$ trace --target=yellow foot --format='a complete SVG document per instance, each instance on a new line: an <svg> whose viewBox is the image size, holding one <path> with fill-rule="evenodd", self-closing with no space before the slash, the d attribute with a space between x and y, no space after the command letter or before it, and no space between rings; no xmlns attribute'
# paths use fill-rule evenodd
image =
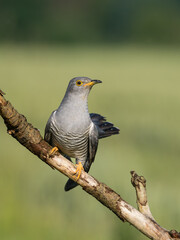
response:
<svg viewBox="0 0 180 240"><path fill-rule="evenodd" d="M58 150L58 148L57 147L53 147L49 153L49 155L50 157L55 154Z"/></svg>
<svg viewBox="0 0 180 240"><path fill-rule="evenodd" d="M76 180L77 182L80 177L82 169L83 171L84 169L81 162L77 163L79 164L76 164L77 167L75 173L74 174L78 173L78 175Z"/></svg>

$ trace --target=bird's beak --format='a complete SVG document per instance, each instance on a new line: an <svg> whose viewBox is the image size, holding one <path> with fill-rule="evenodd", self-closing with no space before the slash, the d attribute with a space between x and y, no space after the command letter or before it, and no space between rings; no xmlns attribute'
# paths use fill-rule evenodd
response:
<svg viewBox="0 0 180 240"><path fill-rule="evenodd" d="M99 83L102 83L102 81L98 80L90 80L92 81L83 85L86 86L92 86Z"/></svg>

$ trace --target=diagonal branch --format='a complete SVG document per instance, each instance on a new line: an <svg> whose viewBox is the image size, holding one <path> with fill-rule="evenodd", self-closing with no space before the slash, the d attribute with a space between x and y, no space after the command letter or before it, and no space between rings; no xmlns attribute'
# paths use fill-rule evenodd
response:
<svg viewBox="0 0 180 240"><path fill-rule="evenodd" d="M78 182L78 183L84 190L95 198L105 206L115 213L123 222L127 221L128 222L135 227L144 234L151 239L161 240L172 239L180 239L180 233L174 230L169 231L163 228L157 224L152 215L149 208L147 200L145 180L143 177L139 177L135 172L131 172L132 178L132 183L136 190L138 207L139 211L134 208L121 198L121 196L114 191L105 184L100 182L85 172L83 170ZM53 168L57 170L65 175L70 178L74 180L76 179L74 173L76 169L75 165L58 153L50 157L49 153L52 148L48 143L44 141L39 131L30 124L27 121L25 117L17 112L13 107L10 102L6 101L4 97L4 93L0 90L0 114L4 120L6 127L7 125L8 133L34 154L36 155L43 161Z"/></svg>

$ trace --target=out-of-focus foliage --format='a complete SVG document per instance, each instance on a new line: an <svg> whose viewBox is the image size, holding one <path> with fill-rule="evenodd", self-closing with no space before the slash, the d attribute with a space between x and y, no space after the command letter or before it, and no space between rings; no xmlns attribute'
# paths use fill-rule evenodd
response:
<svg viewBox="0 0 180 240"><path fill-rule="evenodd" d="M0 41L21 41L56 42L107 42L132 41L150 43L172 43L176 44L180 43L180 0L125 0L77 0L33 0L29 1L19 0L13 1L1 0L0 5Z"/></svg>

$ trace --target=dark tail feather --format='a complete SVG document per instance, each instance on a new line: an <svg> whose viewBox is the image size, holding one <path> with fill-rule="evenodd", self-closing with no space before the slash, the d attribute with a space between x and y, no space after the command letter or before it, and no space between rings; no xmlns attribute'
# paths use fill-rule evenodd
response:
<svg viewBox="0 0 180 240"><path fill-rule="evenodd" d="M92 113L90 115L91 119L95 124L99 124L105 122L106 121L105 117L101 116L100 114Z"/></svg>
<svg viewBox="0 0 180 240"><path fill-rule="evenodd" d="M68 191L74 188L78 185L77 183L70 179L69 179L65 185L64 190L67 191Z"/></svg>
<svg viewBox="0 0 180 240"><path fill-rule="evenodd" d="M99 135L99 139L111 136L112 135L119 134L119 129L115 127L114 126L112 123L108 122L106 122L106 119L102 116L98 114L92 113L91 112L90 116L95 125L97 126Z"/></svg>
<svg viewBox="0 0 180 240"><path fill-rule="evenodd" d="M110 128L103 130L101 129L99 132L99 139L111 136L112 135L120 134L119 133L119 129L115 127L110 127Z"/></svg>

